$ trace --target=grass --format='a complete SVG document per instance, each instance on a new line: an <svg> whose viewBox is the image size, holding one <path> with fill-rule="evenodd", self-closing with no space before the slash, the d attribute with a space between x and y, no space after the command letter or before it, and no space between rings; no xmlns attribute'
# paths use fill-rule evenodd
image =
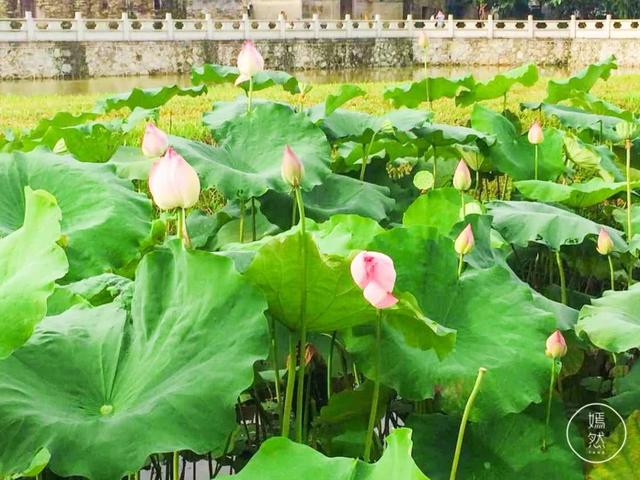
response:
<svg viewBox="0 0 640 480"><path fill-rule="evenodd" d="M40 119L53 116L56 112L63 111L78 113L91 110L98 99L108 95L83 94L79 95L34 95L30 96L8 95L0 96L0 129L11 128L32 128ZM175 98L161 109L160 127L174 134L207 141L209 134L201 124L202 113L211 109L212 101L231 100L240 94L240 90L230 85L212 86L207 95L195 98ZM620 74L612 76L606 83L601 81L593 88L593 93L626 109L637 111L640 107L640 74ZM382 96L386 83L360 83L367 92L367 97L355 99L348 103L347 107L374 114L380 114L393 108ZM467 124L472 107L460 108L455 106L452 99L442 99L433 103L436 122L462 125ZM529 88L517 86L510 92L508 99L508 108L513 111L518 111L520 102L531 101L541 101L545 96L548 78L541 78L537 84ZM337 84L322 84L314 87L305 100L307 106L323 101L328 94L335 91ZM294 102L296 98L277 87L255 93L257 97ZM502 109L502 99L486 102L487 106ZM125 115L129 111L124 109L111 115ZM525 112L521 115L527 120L531 113Z"/></svg>

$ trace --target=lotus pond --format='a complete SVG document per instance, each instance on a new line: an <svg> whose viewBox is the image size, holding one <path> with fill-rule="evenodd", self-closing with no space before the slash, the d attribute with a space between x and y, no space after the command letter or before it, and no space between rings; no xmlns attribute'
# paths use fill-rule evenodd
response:
<svg viewBox="0 0 640 480"><path fill-rule="evenodd" d="M634 110L597 96L617 66L613 57L564 78L542 82L533 63L488 78L428 76L370 91L357 84L326 85L321 91L285 72L262 70L258 52L247 51L236 67L209 64L192 70L191 84L141 88L104 98L82 112L62 110L28 128L7 128L0 140L0 479L82 477L94 480L211 478L227 475L243 480L284 480L314 476L317 480L562 479L637 479L640 456L640 300L640 203L635 195L640 183L640 119ZM192 130L172 128L171 105L187 98L201 98L217 89L236 89L238 96L204 105ZM542 98L517 103L509 96L527 89L545 92ZM466 112L462 122L447 122L446 108ZM367 104L385 102L385 112L373 113Z"/></svg>

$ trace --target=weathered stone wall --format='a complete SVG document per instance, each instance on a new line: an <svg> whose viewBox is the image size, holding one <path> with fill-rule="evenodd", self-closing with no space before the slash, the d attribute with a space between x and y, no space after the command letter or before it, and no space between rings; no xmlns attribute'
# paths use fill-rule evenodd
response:
<svg viewBox="0 0 640 480"><path fill-rule="evenodd" d="M90 77L171 73L187 73L193 65L208 63L234 64L242 41L163 41L156 42L0 42L0 79L21 78ZM592 40L472 39L431 39L427 56L432 65L494 65L508 67L531 61L543 66L560 66L577 69L613 54L617 56L620 67L640 67L640 40ZM422 63L423 53L412 39L341 39L326 40L257 41L257 46L263 54L268 68L287 70L315 68L329 70L369 67L396 67Z"/></svg>

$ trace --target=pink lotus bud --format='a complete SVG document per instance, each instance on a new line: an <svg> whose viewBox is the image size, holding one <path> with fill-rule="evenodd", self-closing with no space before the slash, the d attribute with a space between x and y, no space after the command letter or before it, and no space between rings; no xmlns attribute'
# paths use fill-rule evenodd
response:
<svg viewBox="0 0 640 480"><path fill-rule="evenodd" d="M472 229L471 224L468 224L461 233L457 237L454 244L454 248L457 254L462 255L467 255L473 249L475 242Z"/></svg>
<svg viewBox="0 0 640 480"><path fill-rule="evenodd" d="M567 346L564 338L560 331L556 330L553 334L550 335L546 341L546 349L545 354L552 358L560 358L566 355L567 351Z"/></svg>
<svg viewBox="0 0 640 480"><path fill-rule="evenodd" d="M612 240L609 234L604 228L600 228L597 242L597 246L596 248L599 253L603 255L609 255L613 250L614 245Z"/></svg>
<svg viewBox="0 0 640 480"><path fill-rule="evenodd" d="M170 210L176 208L188 208L192 206L198 201L200 190L200 182L196 171L174 150L170 146L164 156L153 164L149 177L149 188L154 201L161 210Z"/></svg>
<svg viewBox="0 0 640 480"><path fill-rule="evenodd" d="M543 143L544 139L544 136L542 128L539 122L536 120L531 126L528 133L528 139L531 144L535 145Z"/></svg>
<svg viewBox="0 0 640 480"><path fill-rule="evenodd" d="M281 166L281 175L284 181L286 182L294 188L298 188L300 186L304 173L304 167L302 163L289 145L285 145L284 154Z"/></svg>
<svg viewBox="0 0 640 480"><path fill-rule="evenodd" d="M146 125L141 147L143 154L148 157L154 158L161 157L166 151L169 145L166 133L159 129L151 122Z"/></svg>
<svg viewBox="0 0 640 480"><path fill-rule="evenodd" d="M238 71L239 69L241 76L245 78L243 81L248 79L257 73L264 70L264 60L252 41L246 40L243 44L242 48L238 56L237 63Z"/></svg>
<svg viewBox="0 0 640 480"><path fill-rule="evenodd" d="M428 46L428 38L425 31L421 30L419 33L418 40L418 45L421 49L425 50Z"/></svg>
<svg viewBox="0 0 640 480"><path fill-rule="evenodd" d="M454 173L453 180L453 185L457 190L464 191L468 190L471 186L471 174L467 165L464 160L460 160L458 164Z"/></svg>
<svg viewBox="0 0 640 480"><path fill-rule="evenodd" d="M363 294L366 300L376 308L381 309L387 308L394 305L399 301L392 294L396 278L396 274L392 259L387 255L377 252L361 251L353 260L351 264L351 274L356 284L363 290Z"/></svg>

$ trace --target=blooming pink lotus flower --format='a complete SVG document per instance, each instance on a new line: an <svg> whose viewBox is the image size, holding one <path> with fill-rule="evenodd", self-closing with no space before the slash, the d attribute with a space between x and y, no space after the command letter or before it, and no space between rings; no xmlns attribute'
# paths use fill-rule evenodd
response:
<svg viewBox="0 0 640 480"><path fill-rule="evenodd" d="M240 75L236 80L235 84L237 85L248 80L257 73L264 70L264 59L256 48L254 44L251 40L245 40L237 60L237 65Z"/></svg>
<svg viewBox="0 0 640 480"><path fill-rule="evenodd" d="M552 358L560 358L566 355L567 351L567 346L564 338L560 331L556 330L553 334L550 335L546 341L546 349L545 354Z"/></svg>
<svg viewBox="0 0 640 480"><path fill-rule="evenodd" d="M300 186L304 173L304 166L300 160L288 144L286 145L284 151L283 160L281 166L281 175L284 181L286 182L294 188L298 188Z"/></svg>
<svg viewBox="0 0 640 480"><path fill-rule="evenodd" d="M194 205L198 201L200 190L200 182L196 172L176 151L169 147L163 157L154 163L151 169L149 177L149 187L154 201L159 208L163 210L170 210L176 208L188 208Z"/></svg>
<svg viewBox="0 0 640 480"><path fill-rule="evenodd" d="M528 133L528 139L531 144L536 145L543 143L544 137L543 131L540 123L536 120L531 126Z"/></svg>
<svg viewBox="0 0 640 480"><path fill-rule="evenodd" d="M608 232L604 228L600 228L600 229L597 241L597 246L596 248L599 253L603 255L608 255L612 252L614 247L613 242Z"/></svg>
<svg viewBox="0 0 640 480"><path fill-rule="evenodd" d="M471 186L471 174L469 169L465 161L461 159L458 164L454 173L453 180L453 187L460 191L464 191L468 190Z"/></svg>
<svg viewBox="0 0 640 480"><path fill-rule="evenodd" d="M428 46L428 38L425 31L421 30L419 33L418 40L418 45L421 49L425 50Z"/></svg>
<svg viewBox="0 0 640 480"><path fill-rule="evenodd" d="M396 304L398 300L392 293L396 278L396 273L392 259L388 256L379 252L361 251L353 260L351 264L351 273L355 283L363 290L364 298L375 307L379 309L387 308Z"/></svg>
<svg viewBox="0 0 640 480"><path fill-rule="evenodd" d="M168 138L165 132L156 127L153 123L150 122L146 125L141 147L143 154L148 157L154 158L161 157L166 151L169 145Z"/></svg>
<svg viewBox="0 0 640 480"><path fill-rule="evenodd" d="M454 248L456 252L460 255L467 255L473 248L475 244L475 241L472 229L471 224L468 224L460 233L456 239L454 244Z"/></svg>

